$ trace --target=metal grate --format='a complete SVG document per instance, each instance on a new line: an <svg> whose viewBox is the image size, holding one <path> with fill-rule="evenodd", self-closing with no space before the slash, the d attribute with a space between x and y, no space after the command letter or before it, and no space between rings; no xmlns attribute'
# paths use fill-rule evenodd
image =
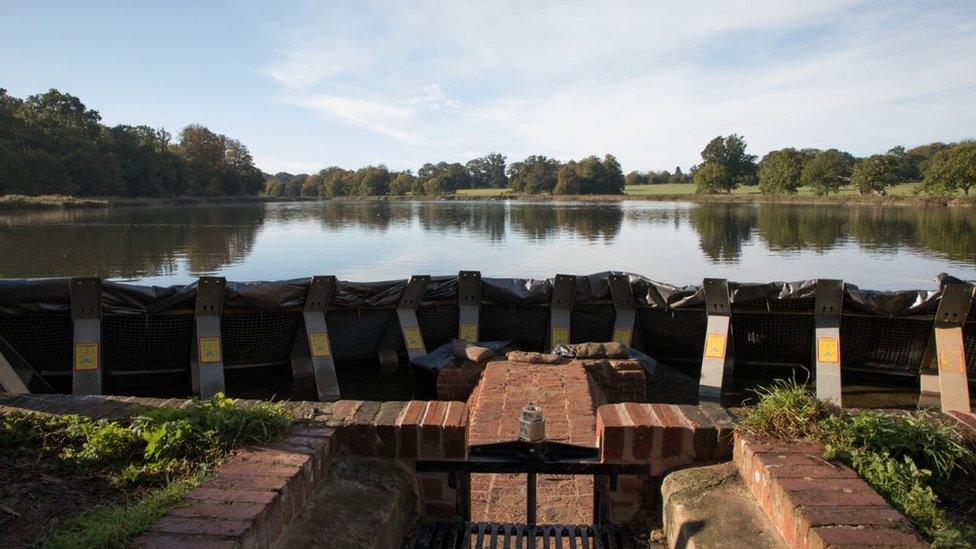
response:
<svg viewBox="0 0 976 549"><path fill-rule="evenodd" d="M240 314L224 314L221 321L221 333L223 341L224 362L226 366L283 364L288 362L296 331L300 318L300 313L283 311L260 311L254 312L248 311Z"/></svg>
<svg viewBox="0 0 976 549"><path fill-rule="evenodd" d="M856 316L843 316L841 323L841 343L842 363L844 367L872 369L895 373L900 372L913 374L919 371L926 346L932 330L931 319L906 317L898 317L892 318Z"/></svg>
<svg viewBox="0 0 976 549"><path fill-rule="evenodd" d="M56 372L70 374L72 355L72 323L69 314L28 314L22 315L0 314L0 335L30 364L39 372Z"/></svg>
<svg viewBox="0 0 976 549"><path fill-rule="evenodd" d="M704 343L707 317L703 309L688 309L670 311L641 308L638 312L638 320L647 354L666 363L678 362L691 363L700 363Z"/></svg>
<svg viewBox="0 0 976 549"><path fill-rule="evenodd" d="M462 522L430 522L422 524L412 546L416 549L458 549L462 548L481 549L521 549L525 548L582 549L620 549L631 546L621 529L611 524L593 525L538 525Z"/></svg>
<svg viewBox="0 0 976 549"><path fill-rule="evenodd" d="M549 318L549 307L522 307L511 305L498 305L484 304L481 308L481 339L488 341L510 340L515 342L519 347L526 350L539 351L543 350Z"/></svg>
<svg viewBox="0 0 976 549"><path fill-rule="evenodd" d="M571 318L571 342L611 341L613 328L616 312L612 304L583 304L574 306Z"/></svg>
<svg viewBox="0 0 976 549"><path fill-rule="evenodd" d="M448 342L453 338L457 337L458 329L458 319L459 311L457 305L452 304L440 305L421 305L416 312L422 335L428 351Z"/></svg>
<svg viewBox="0 0 976 549"><path fill-rule="evenodd" d="M732 331L734 339L734 357L737 362L763 364L789 365L810 368L811 352L814 333L814 315L789 315L765 313L740 313L732 315Z"/></svg>

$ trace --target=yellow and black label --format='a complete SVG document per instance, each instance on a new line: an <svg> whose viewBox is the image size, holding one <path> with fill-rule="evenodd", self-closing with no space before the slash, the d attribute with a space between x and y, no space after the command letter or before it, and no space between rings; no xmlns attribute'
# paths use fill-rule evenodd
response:
<svg viewBox="0 0 976 549"><path fill-rule="evenodd" d="M823 337L821 338L817 338L817 361L823 363L840 364L839 338Z"/></svg>
<svg viewBox="0 0 976 549"><path fill-rule="evenodd" d="M200 363L218 363L222 361L221 337L217 336L209 337L198 337L198 354Z"/></svg>
<svg viewBox="0 0 976 549"><path fill-rule="evenodd" d="M406 346L408 350L424 350L424 343L419 328L413 327L408 327L403 329L403 335Z"/></svg>
<svg viewBox="0 0 976 549"><path fill-rule="evenodd" d="M559 345L569 345L569 328L561 328L553 327L551 333L551 343L553 348Z"/></svg>
<svg viewBox="0 0 976 549"><path fill-rule="evenodd" d="M459 331L459 339L469 342L478 342L478 324L460 324Z"/></svg>
<svg viewBox="0 0 976 549"><path fill-rule="evenodd" d="M310 354L313 357L329 357L331 353L330 343L326 332L317 332L308 334Z"/></svg>
<svg viewBox="0 0 976 549"><path fill-rule="evenodd" d="M74 370L79 371L91 371L100 369L100 347L99 343L76 343L74 346Z"/></svg>
<svg viewBox="0 0 976 549"><path fill-rule="evenodd" d="M707 358L725 358L726 352L727 336L722 334L707 334L704 356Z"/></svg>
<svg viewBox="0 0 976 549"><path fill-rule="evenodd" d="M965 355L963 348L951 348L944 351L940 351L938 355L938 367L940 372L965 374Z"/></svg>
<svg viewBox="0 0 976 549"><path fill-rule="evenodd" d="M627 345L631 345L632 335L632 329L618 329L614 331L612 341L618 342Z"/></svg>

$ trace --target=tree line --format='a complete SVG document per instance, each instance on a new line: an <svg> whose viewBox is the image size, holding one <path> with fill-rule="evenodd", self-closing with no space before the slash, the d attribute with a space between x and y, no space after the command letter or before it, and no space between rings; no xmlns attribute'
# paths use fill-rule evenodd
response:
<svg viewBox="0 0 976 549"><path fill-rule="evenodd" d="M54 89L22 100L11 96L0 87L0 194L149 197L255 195L264 188L263 173L256 168L246 146L234 139L213 132L201 125L189 125L180 132L178 143L166 129L127 125L105 126L98 111L87 108L79 98Z"/></svg>
<svg viewBox="0 0 976 549"><path fill-rule="evenodd" d="M365 167L353 170L332 166L313 174L294 174L280 172L270 177L265 186L265 195L283 197L360 197L390 195L436 196L450 194L467 189L511 189L519 193L575 195L588 194L619 194L624 192L625 179L619 162L611 155L605 155L602 159L596 156L563 162L545 156L535 155L508 165L505 156L494 152L463 164L443 162L424 164L415 174L410 170L395 172L382 165Z"/></svg>
<svg viewBox="0 0 976 549"><path fill-rule="evenodd" d="M265 195L283 197L360 197L389 195L438 196L468 189L510 189L518 193L568 195L621 194L628 185L693 183L697 193L729 193L742 186L756 186L765 195L790 195L807 186L816 195L828 195L850 185L860 194L884 194L889 187L903 182L918 182L917 192L950 196L961 190L966 196L976 183L976 141L928 144L910 149L896 147L883 154L860 158L836 149L786 148L769 152L759 160L747 151L746 139L739 135L717 136L701 151L701 162L688 170L633 172L624 175L617 159L609 154L565 162L538 154L510 164L504 155L494 152L464 163L426 163L416 171L392 171L382 165L349 170L334 165L312 174L264 174L255 166L246 145L196 124L183 128L176 142L168 131L146 126L104 125L98 112L86 107L79 98L55 89L20 100L0 88L0 194L152 197Z"/></svg>
<svg viewBox="0 0 976 549"><path fill-rule="evenodd" d="M837 149L807 149L786 148L768 152L758 163L755 155L747 154L745 138L735 134L713 138L701 153L702 163L692 169L696 193L729 193L741 186L756 185L764 195L795 195L801 186L808 187L816 196L837 193L842 187L851 186L860 194L884 195L889 187L899 184L917 182L916 193L951 196L961 190L968 197L970 188L976 184L976 141L969 140L956 143L936 142L906 150L902 145L883 153L861 158Z"/></svg>

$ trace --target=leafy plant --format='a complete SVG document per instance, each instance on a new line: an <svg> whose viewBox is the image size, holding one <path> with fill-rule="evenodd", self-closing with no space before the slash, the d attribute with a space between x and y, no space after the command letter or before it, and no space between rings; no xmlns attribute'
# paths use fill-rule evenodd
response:
<svg viewBox="0 0 976 549"><path fill-rule="evenodd" d="M783 380L758 391L759 401L749 408L742 422L742 426L757 432L789 440L803 438L817 441L825 445L825 458L840 460L852 468L880 494L911 521L915 527L932 541L932 546L944 548L973 547L976 531L973 526L955 521L942 505L938 492L948 489L949 480L957 475L972 475L976 468L976 455L952 425L921 412L913 414L894 414L871 410L852 412L838 410L819 400L803 385L793 380Z"/></svg>

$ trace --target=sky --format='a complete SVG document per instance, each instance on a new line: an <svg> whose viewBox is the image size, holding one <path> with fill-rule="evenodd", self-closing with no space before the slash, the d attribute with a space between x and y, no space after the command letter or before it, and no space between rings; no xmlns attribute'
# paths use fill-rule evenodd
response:
<svg viewBox="0 0 976 549"><path fill-rule="evenodd" d="M869 0L613 2L325 2L133 1L65 2L0 0L0 86L19 98L54 88L77 95L108 124L145 124L177 132L192 122L243 141L263 171L313 172L333 164L348 168L381 163L393 169L416 169L426 161L461 161L498 151L514 162L534 153L565 160L608 153L616 155L626 171L688 168L711 137L733 133L744 135L753 155L788 146L844 149L861 156L903 146L976 137L976 1L873 1Z"/></svg>

